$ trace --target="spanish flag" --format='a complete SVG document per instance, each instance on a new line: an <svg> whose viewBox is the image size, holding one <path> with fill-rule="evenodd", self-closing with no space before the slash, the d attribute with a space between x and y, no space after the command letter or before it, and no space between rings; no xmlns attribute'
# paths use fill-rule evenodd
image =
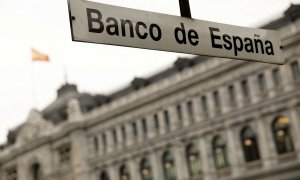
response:
<svg viewBox="0 0 300 180"><path fill-rule="evenodd" d="M32 48L31 50L32 52L32 61L38 61L49 62L49 59L48 55L46 55L42 53L41 53L36 50Z"/></svg>

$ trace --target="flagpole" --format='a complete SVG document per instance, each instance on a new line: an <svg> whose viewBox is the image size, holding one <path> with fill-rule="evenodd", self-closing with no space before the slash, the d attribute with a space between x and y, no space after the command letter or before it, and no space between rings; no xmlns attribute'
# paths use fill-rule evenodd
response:
<svg viewBox="0 0 300 180"><path fill-rule="evenodd" d="M65 84L69 83L68 82L67 70L67 66L65 64L63 67L63 72Z"/></svg>
<svg viewBox="0 0 300 180"><path fill-rule="evenodd" d="M49 57L46 55L40 52L33 48L31 48L31 57L32 57L31 61L32 65L31 64L32 70L32 95L33 107L36 108L38 104L38 98L36 82L35 75L35 70L34 63L35 65L34 61L47 62L49 62Z"/></svg>
<svg viewBox="0 0 300 180"><path fill-rule="evenodd" d="M36 93L37 95L36 86L35 71L34 64L31 60L31 67L32 83L32 104L33 108L36 108L37 104L37 100Z"/></svg>

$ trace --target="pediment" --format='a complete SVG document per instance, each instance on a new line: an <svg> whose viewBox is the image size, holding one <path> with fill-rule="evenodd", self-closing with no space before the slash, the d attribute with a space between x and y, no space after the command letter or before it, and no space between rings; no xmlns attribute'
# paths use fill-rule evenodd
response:
<svg viewBox="0 0 300 180"><path fill-rule="evenodd" d="M31 141L40 137L43 136L51 134L53 132L54 128L53 124L51 124L51 122L45 120L41 114L41 113L34 109L30 112L26 122L24 124L20 130L19 134L18 132L17 143L25 143Z"/></svg>

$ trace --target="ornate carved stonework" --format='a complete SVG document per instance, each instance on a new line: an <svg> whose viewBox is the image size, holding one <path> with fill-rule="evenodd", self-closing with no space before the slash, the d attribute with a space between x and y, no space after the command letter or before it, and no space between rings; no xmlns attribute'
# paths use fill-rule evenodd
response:
<svg viewBox="0 0 300 180"><path fill-rule="evenodd" d="M68 121L77 121L81 119L82 115L79 102L77 99L73 99L69 101L67 110L68 114Z"/></svg>
<svg viewBox="0 0 300 180"><path fill-rule="evenodd" d="M54 129L54 126L49 122L44 119L40 113L40 112L34 109L32 110L31 110L27 119L27 120L21 129L17 137L17 143L19 144L23 144L31 141L42 136L48 135L52 133Z"/></svg>

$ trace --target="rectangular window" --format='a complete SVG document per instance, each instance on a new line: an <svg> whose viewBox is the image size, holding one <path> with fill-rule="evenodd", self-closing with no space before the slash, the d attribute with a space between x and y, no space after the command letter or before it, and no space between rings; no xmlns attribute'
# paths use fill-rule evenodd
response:
<svg viewBox="0 0 300 180"><path fill-rule="evenodd" d="M214 103L217 110L218 109L220 108L220 99L218 91L214 91L213 94Z"/></svg>
<svg viewBox="0 0 300 180"><path fill-rule="evenodd" d="M112 130L114 144L117 144L117 134L115 129Z"/></svg>
<svg viewBox="0 0 300 180"><path fill-rule="evenodd" d="M276 87L282 86L281 85L281 78L280 73L278 68L277 68L273 70L272 73L273 80L275 88Z"/></svg>
<svg viewBox="0 0 300 180"><path fill-rule="evenodd" d="M235 104L236 102L236 94L235 89L233 85L231 85L228 87L229 99L229 100L231 104Z"/></svg>
<svg viewBox="0 0 300 180"><path fill-rule="evenodd" d="M71 148L70 144L65 144L61 146L58 149L59 159L60 163L66 163L70 162L71 156Z"/></svg>
<svg viewBox="0 0 300 180"><path fill-rule="evenodd" d="M164 112L164 118L167 131L168 130L170 130L170 122L169 113L166 109Z"/></svg>
<svg viewBox="0 0 300 180"><path fill-rule="evenodd" d="M104 149L106 150L107 146L107 142L106 135L104 132L102 135L102 144Z"/></svg>
<svg viewBox="0 0 300 180"><path fill-rule="evenodd" d="M147 125L146 120L144 117L142 120L142 125L144 134L146 135L147 133Z"/></svg>
<svg viewBox="0 0 300 180"><path fill-rule="evenodd" d="M182 118L182 111L181 106L179 103L176 107L178 120L180 120L181 122Z"/></svg>
<svg viewBox="0 0 300 180"><path fill-rule="evenodd" d="M294 62L292 63L291 64L291 68L294 81L295 80L299 80L300 78L300 71L298 62Z"/></svg>
<svg viewBox="0 0 300 180"><path fill-rule="evenodd" d="M188 101L187 103L187 107L188 117L191 119L193 119L194 116L193 107L192 101Z"/></svg>
<svg viewBox="0 0 300 180"><path fill-rule="evenodd" d="M133 134L135 138L138 136L138 132L136 123L134 122L133 121L132 126Z"/></svg>
<svg viewBox="0 0 300 180"><path fill-rule="evenodd" d="M265 92L267 88L266 87L266 82L264 74L259 74L258 77L258 83L259 91L261 92Z"/></svg>
<svg viewBox="0 0 300 180"><path fill-rule="evenodd" d="M201 99L202 111L203 109L204 114L207 114L208 112L208 107L207 100L206 96L202 96Z"/></svg>
<svg viewBox="0 0 300 180"><path fill-rule="evenodd" d="M247 80L243 80L241 83L242 93L244 97L249 97L249 92Z"/></svg>
<svg viewBox="0 0 300 180"><path fill-rule="evenodd" d="M17 169L18 168L14 167L12 168L11 168L7 170L6 171L6 179L9 180L17 180L18 179L17 176Z"/></svg>
<svg viewBox="0 0 300 180"><path fill-rule="evenodd" d="M121 127L121 130L124 142L126 141L126 129L124 125Z"/></svg>
<svg viewBox="0 0 300 180"><path fill-rule="evenodd" d="M97 152L99 149L99 145L97 136L96 135L93 139L95 151Z"/></svg>
<svg viewBox="0 0 300 180"><path fill-rule="evenodd" d="M159 131L159 122L158 115L156 114L154 114L154 126L157 132Z"/></svg>

